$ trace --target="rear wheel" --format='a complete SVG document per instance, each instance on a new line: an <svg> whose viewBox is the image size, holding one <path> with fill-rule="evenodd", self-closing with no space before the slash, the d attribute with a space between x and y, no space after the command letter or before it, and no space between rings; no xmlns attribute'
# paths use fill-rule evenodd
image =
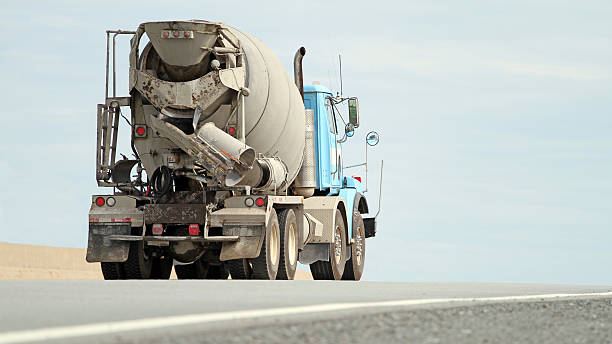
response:
<svg viewBox="0 0 612 344"><path fill-rule="evenodd" d="M284 209L278 213L278 218L280 230L280 258L278 271L276 279L283 280L293 280L295 276L297 265L298 256L297 233L297 225L295 213L292 209Z"/></svg>
<svg viewBox="0 0 612 344"><path fill-rule="evenodd" d="M250 260L253 271L251 278L254 279L260 279L273 280L276 278L279 266L280 256L280 234L278 218L276 211L272 208L265 231L264 241L262 245L260 253L258 257Z"/></svg>
<svg viewBox="0 0 612 344"><path fill-rule="evenodd" d="M110 262L101 262L101 268L103 276L105 280L116 280L123 279L125 278L125 274L123 270L122 263Z"/></svg>
<svg viewBox="0 0 612 344"><path fill-rule="evenodd" d="M163 257L157 258L154 259L150 276L150 279L169 279L170 277L173 265L173 259L167 255Z"/></svg>
<svg viewBox="0 0 612 344"><path fill-rule="evenodd" d="M249 279L252 274L252 269L251 265L247 259L234 259L226 262L230 272L232 279Z"/></svg>
<svg viewBox="0 0 612 344"><path fill-rule="evenodd" d="M130 279L149 279L151 274L153 262L153 258L148 255L145 249L144 241L131 241L127 260L123 264L123 268L125 272L125 278Z"/></svg>
<svg viewBox="0 0 612 344"><path fill-rule="evenodd" d="M176 265L174 266L176 274L178 279L227 279L229 276L229 271L224 263L214 265L207 262L200 258L194 262L190 264Z"/></svg>
<svg viewBox="0 0 612 344"><path fill-rule="evenodd" d="M194 262L189 264L179 265L175 265L174 268L178 279L205 279L207 276L209 267L208 263L202 261L199 259Z"/></svg>
<svg viewBox="0 0 612 344"><path fill-rule="evenodd" d="M359 281L361 278L364 270L365 260L365 229L363 220L361 215L359 215L354 217L353 226L353 242L351 245L351 258L347 261L343 276L342 277L343 280L352 280Z"/></svg>
<svg viewBox="0 0 612 344"><path fill-rule="evenodd" d="M214 265L210 265L209 264L208 271L206 278L209 279L227 279L229 276L229 271L225 264L221 263L222 264Z"/></svg>
<svg viewBox="0 0 612 344"><path fill-rule="evenodd" d="M330 261L318 261L310 264L310 269L314 280L341 280L346 265L345 256L347 243L346 236L346 232L344 223L344 219L340 210L336 210L334 234L334 242L330 243L329 248Z"/></svg>

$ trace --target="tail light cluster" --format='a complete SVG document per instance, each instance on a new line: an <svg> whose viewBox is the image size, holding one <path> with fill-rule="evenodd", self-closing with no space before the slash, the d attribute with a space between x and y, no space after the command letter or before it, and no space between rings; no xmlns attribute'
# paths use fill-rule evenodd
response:
<svg viewBox="0 0 612 344"><path fill-rule="evenodd" d="M146 137L147 131L146 126L144 125L135 125L134 128L134 136L137 137L142 138Z"/></svg>
<svg viewBox="0 0 612 344"><path fill-rule="evenodd" d="M199 235L200 229L198 224L190 224L188 230L189 228L189 235L191 236L195 236Z"/></svg>
<svg viewBox="0 0 612 344"><path fill-rule="evenodd" d="M110 207L113 207L116 203L116 199L113 197L108 197L98 196L95 200L96 205L100 207L106 205Z"/></svg>
<svg viewBox="0 0 612 344"><path fill-rule="evenodd" d="M153 224L152 227L152 234L155 235L161 235L163 232L163 225L161 224Z"/></svg>
<svg viewBox="0 0 612 344"><path fill-rule="evenodd" d="M199 224L190 224L188 227L189 235L192 236L198 236L200 233L200 229ZM164 231L164 229L163 224L153 224L152 227L152 234L155 235L162 235Z"/></svg>
<svg viewBox="0 0 612 344"><path fill-rule="evenodd" d="M247 207L253 207L254 205L258 205L256 206L261 207L265 205L265 199L261 197L259 197L255 199L251 197L247 197L244 202Z"/></svg>

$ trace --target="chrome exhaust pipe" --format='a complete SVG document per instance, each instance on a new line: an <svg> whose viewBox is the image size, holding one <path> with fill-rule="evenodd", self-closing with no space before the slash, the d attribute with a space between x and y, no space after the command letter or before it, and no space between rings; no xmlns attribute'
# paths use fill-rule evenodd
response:
<svg viewBox="0 0 612 344"><path fill-rule="evenodd" d="M294 77L296 85L299 90L303 100L304 100L303 74L302 63L303 58L307 50L303 47L300 47L297 51L294 57Z"/></svg>

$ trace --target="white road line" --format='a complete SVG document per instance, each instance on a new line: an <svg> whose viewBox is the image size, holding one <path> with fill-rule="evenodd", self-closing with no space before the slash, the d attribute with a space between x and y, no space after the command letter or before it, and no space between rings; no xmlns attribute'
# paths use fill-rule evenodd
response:
<svg viewBox="0 0 612 344"><path fill-rule="evenodd" d="M71 326L44 328L0 333L0 343L19 343L70 338L75 337L108 334L130 331L152 329L222 321L312 313L327 312L364 308L384 308L441 303L464 302L492 302L501 301L544 300L577 297L612 296L612 292L603 292L601 293L562 294L550 294L492 297L418 299L372 302L341 303L253 310L212 313L149 318L133 320L99 323Z"/></svg>

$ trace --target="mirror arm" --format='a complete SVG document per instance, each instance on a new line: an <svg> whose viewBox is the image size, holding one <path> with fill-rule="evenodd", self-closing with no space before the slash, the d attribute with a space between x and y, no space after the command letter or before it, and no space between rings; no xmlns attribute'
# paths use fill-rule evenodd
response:
<svg viewBox="0 0 612 344"><path fill-rule="evenodd" d="M366 140L365 149L365 168L366 172L365 179L365 186L364 193L368 191L368 178L369 180L368 173L368 144Z"/></svg>
<svg viewBox="0 0 612 344"><path fill-rule="evenodd" d="M357 164L344 167L342 168L344 169L348 169L362 166L366 165L365 161L364 163Z"/></svg>
<svg viewBox="0 0 612 344"><path fill-rule="evenodd" d="M383 172L384 164L384 160L381 160L381 166L379 184L379 191L378 208L377 212L374 218L377 219L381 211L381 204L382 192Z"/></svg>

